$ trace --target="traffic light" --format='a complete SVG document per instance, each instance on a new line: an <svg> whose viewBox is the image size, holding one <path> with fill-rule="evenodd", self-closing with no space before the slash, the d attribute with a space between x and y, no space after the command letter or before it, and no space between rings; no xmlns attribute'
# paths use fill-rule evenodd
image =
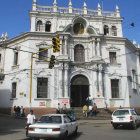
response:
<svg viewBox="0 0 140 140"><path fill-rule="evenodd" d="M60 41L59 37L55 36L57 37L55 37L52 39L53 49L54 54L55 52L59 52L60 50Z"/></svg>
<svg viewBox="0 0 140 140"><path fill-rule="evenodd" d="M52 54L50 60L49 65L49 67L51 70L54 66L55 62L55 56L53 55Z"/></svg>

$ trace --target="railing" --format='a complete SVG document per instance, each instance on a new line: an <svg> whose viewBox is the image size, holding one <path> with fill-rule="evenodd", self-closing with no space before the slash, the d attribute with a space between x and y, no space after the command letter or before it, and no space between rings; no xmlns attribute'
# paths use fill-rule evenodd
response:
<svg viewBox="0 0 140 140"><path fill-rule="evenodd" d="M46 12L54 12L53 7L45 6L37 6L37 11ZM102 11L102 16L107 17L116 17L116 12L110 12ZM62 13L69 13L69 8L59 7L57 8L57 12ZM84 14L84 9L82 9L72 8L72 13L75 14ZM98 10L87 10L87 15L98 15Z"/></svg>
<svg viewBox="0 0 140 140"><path fill-rule="evenodd" d="M37 11L46 12L53 12L53 7L43 6L37 6Z"/></svg>
<svg viewBox="0 0 140 140"><path fill-rule="evenodd" d="M84 10L83 9L79 9L73 8L72 13L77 14L84 14Z"/></svg>
<svg viewBox="0 0 140 140"><path fill-rule="evenodd" d="M67 8L59 8L58 7L57 12L64 13L69 13L69 9Z"/></svg>
<svg viewBox="0 0 140 140"><path fill-rule="evenodd" d="M87 14L90 15L98 15L98 11L96 10L88 10Z"/></svg>

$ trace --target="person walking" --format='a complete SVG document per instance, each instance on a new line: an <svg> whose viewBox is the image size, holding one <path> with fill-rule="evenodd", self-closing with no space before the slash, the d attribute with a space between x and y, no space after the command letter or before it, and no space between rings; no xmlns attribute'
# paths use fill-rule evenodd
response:
<svg viewBox="0 0 140 140"><path fill-rule="evenodd" d="M28 129L29 125L34 124L36 119L35 115L33 114L33 110L30 110L30 113L28 114L26 120L27 118L26 129L26 136L28 136Z"/></svg>
<svg viewBox="0 0 140 140"><path fill-rule="evenodd" d="M18 105L17 109L16 107L17 113L18 118L20 115L20 107Z"/></svg>
<svg viewBox="0 0 140 140"><path fill-rule="evenodd" d="M75 121L76 120L75 116L75 112L74 108L72 108L70 114L71 118Z"/></svg>
<svg viewBox="0 0 140 140"><path fill-rule="evenodd" d="M92 99L94 99L90 96L92 95L89 95L86 100L86 101L88 105L89 106L93 106Z"/></svg>
<svg viewBox="0 0 140 140"><path fill-rule="evenodd" d="M96 103L94 103L93 108L93 113L96 117L97 111L97 107Z"/></svg>
<svg viewBox="0 0 140 140"><path fill-rule="evenodd" d="M60 103L58 103L56 110L56 114L60 114L61 113L60 108Z"/></svg>
<svg viewBox="0 0 140 140"><path fill-rule="evenodd" d="M83 108L83 114L86 118L87 116L88 106L86 105L84 105Z"/></svg>
<svg viewBox="0 0 140 140"><path fill-rule="evenodd" d="M23 117L24 115L24 110L23 106L21 106L20 111L20 116Z"/></svg>
<svg viewBox="0 0 140 140"><path fill-rule="evenodd" d="M67 109L66 104L63 104L62 111L64 114L67 114Z"/></svg>
<svg viewBox="0 0 140 140"><path fill-rule="evenodd" d="M89 106L89 116L93 116L93 109L92 111L93 107L94 106Z"/></svg>

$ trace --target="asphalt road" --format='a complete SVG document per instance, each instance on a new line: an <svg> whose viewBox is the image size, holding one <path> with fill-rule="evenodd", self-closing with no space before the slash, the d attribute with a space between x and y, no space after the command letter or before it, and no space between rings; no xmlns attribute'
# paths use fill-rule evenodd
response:
<svg viewBox="0 0 140 140"><path fill-rule="evenodd" d="M104 121L90 121L82 122L83 121L79 122L78 121L79 125L78 135L75 137L70 137L66 140L101 140L139 140L140 138L140 126L139 128L135 130L120 128L116 130L114 130L109 122L110 121L105 121L105 124ZM25 128L25 120L21 119L19 119L3 115L0 115L0 140L29 140L29 138L26 138L25 131L24 126Z"/></svg>

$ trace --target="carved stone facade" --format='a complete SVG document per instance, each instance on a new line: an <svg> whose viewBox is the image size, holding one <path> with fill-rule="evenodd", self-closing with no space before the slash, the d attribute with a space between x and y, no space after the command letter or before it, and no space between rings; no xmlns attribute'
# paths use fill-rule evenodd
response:
<svg viewBox="0 0 140 140"><path fill-rule="evenodd" d="M120 17L119 9L116 5L116 12L106 12L101 10L100 4L98 4L97 10L93 10L87 9L86 3L84 3L84 9L80 9L72 8L72 4L70 0L68 8L62 8L57 6L56 0L54 2L52 7L46 6L38 6L36 0L33 0L33 8L30 12L31 24L31 32L28 32L6 41L6 46L11 48L10 49L6 49L4 67L5 79L1 85L0 90L4 92L5 96L4 98L7 98L6 104L0 102L0 106L4 107L6 106L10 107L15 105L27 107L56 107L58 102L62 104L66 103L68 107L82 107L86 102L87 95L91 95L94 103L96 103L99 108L110 107L119 107L120 105L126 107L135 106L139 106L140 93L139 90L139 78L137 78L135 89L133 89L132 84L135 81L130 81L128 76L134 78L133 76L137 76L139 72L139 49L128 40L122 37L122 24L123 18ZM52 48L48 49L47 52L45 61L38 59L40 54L41 53L36 53L41 49L49 48L52 44L52 38L55 36L59 36L60 40L60 52L54 53ZM30 87L30 73L31 53L35 53L34 58L33 57L32 90ZM18 49L18 67L16 66L13 70L14 51ZM49 69L49 62L51 55L55 55L56 61L53 69ZM12 94L15 90L11 87L13 82L16 82L16 98L12 98ZM44 91L47 86L47 92L46 90L47 98L39 95L44 95ZM32 95L30 95L30 88L32 91ZM44 81L46 87L42 85ZM22 99L20 93L23 93ZM134 74L132 76L132 69ZM41 83L37 81L42 80ZM31 104L29 101L31 97ZM136 51L138 55L135 54Z"/></svg>

